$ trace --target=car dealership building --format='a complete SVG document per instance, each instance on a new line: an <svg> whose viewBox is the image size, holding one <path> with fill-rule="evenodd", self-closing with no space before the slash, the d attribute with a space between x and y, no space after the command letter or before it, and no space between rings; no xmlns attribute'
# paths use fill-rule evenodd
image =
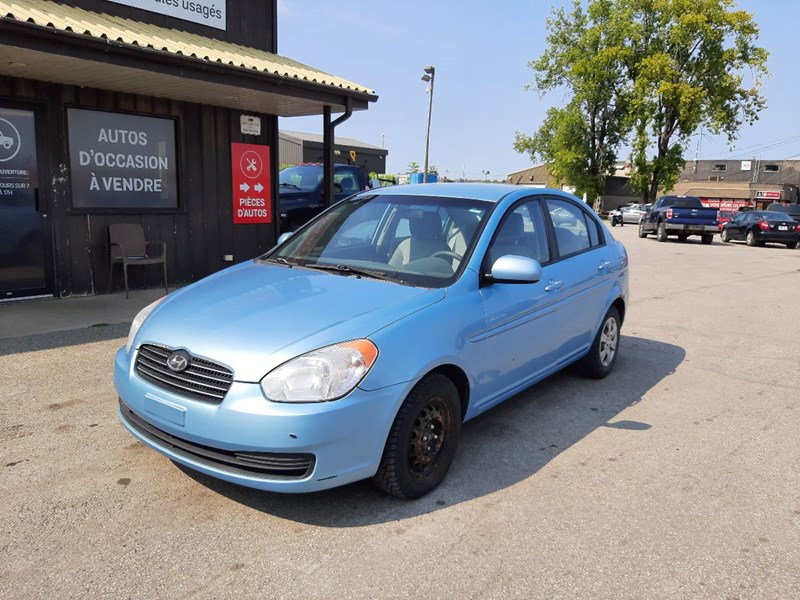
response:
<svg viewBox="0 0 800 600"><path fill-rule="evenodd" d="M278 116L321 115L325 163L334 163L334 127L357 110L364 110L378 97L367 88L277 55L277 2L257 0L72 0L0 0L0 300L47 295L64 296L101 293L121 285L120 271L110 272L109 224L140 224L147 240L166 242L169 283L192 281L268 250L275 242L278 157ZM159 269L131 271L133 286L159 286Z"/></svg>

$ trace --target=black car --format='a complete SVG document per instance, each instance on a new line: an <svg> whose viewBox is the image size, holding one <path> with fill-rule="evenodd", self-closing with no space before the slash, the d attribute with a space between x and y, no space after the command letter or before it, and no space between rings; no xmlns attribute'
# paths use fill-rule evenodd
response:
<svg viewBox="0 0 800 600"><path fill-rule="evenodd" d="M781 212L786 214L794 219L795 221L800 223L800 204L791 204L771 203L767 208L767 210L772 211Z"/></svg>
<svg viewBox="0 0 800 600"><path fill-rule="evenodd" d="M784 244L790 249L796 248L800 239L800 224L794 221L791 216L781 212L773 211L747 211L737 215L723 226L720 236L722 242L729 242L735 240L745 240L748 246L762 246L768 242L780 243Z"/></svg>

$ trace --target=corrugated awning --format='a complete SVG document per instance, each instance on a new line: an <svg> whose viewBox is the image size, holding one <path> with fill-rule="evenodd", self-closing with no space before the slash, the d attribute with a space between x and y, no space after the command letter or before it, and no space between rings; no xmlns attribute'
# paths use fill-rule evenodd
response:
<svg viewBox="0 0 800 600"><path fill-rule="evenodd" d="M349 98L355 110L367 108L367 103L378 99L373 90L275 54L190 33L152 25L43 0L0 0L0 74L224 106L287 116L321 114L325 104L335 111L342 110Z"/></svg>

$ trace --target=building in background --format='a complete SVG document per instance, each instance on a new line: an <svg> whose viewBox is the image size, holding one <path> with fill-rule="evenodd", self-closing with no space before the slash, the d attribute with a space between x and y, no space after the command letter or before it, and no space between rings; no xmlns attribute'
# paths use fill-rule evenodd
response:
<svg viewBox="0 0 800 600"><path fill-rule="evenodd" d="M196 0L178 3L160 0L0 0L0 299L105 292L110 288L109 224L140 223L148 239L166 241L169 283L194 281L224 267L263 253L275 243L277 228L278 117L320 115L325 149L332 158L335 125L378 99L371 89L277 55L277 0ZM159 285L158 268L144 280L140 266L131 285Z"/></svg>
<svg viewBox="0 0 800 600"><path fill-rule="evenodd" d="M334 143L335 163L340 164L347 164L360 166L368 173L374 172L380 174L386 173L386 161L389 151L356 139L336 136ZM279 162L283 165L294 165L302 163L314 163L323 162L323 144L324 140L322 135L281 130L279 134Z"/></svg>
<svg viewBox="0 0 800 600"><path fill-rule="evenodd" d="M772 160L753 159L749 160L699 160L686 163L679 180L674 187L673 193L700 197L704 204L723 210L736 210L741 207L764 208L773 202L790 203L797 203L800 184L800 160Z"/></svg>

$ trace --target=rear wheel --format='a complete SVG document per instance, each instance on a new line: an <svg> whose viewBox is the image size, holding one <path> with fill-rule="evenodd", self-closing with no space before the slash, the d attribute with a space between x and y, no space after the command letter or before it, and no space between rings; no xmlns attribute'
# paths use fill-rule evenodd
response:
<svg viewBox="0 0 800 600"><path fill-rule="evenodd" d="M646 238L648 234L645 230L643 221L642 223L641 221L638 228L638 234L639 238Z"/></svg>
<svg viewBox="0 0 800 600"><path fill-rule="evenodd" d="M656 238L658 242L666 242L668 237L665 223L660 222L657 227Z"/></svg>
<svg viewBox="0 0 800 600"><path fill-rule="evenodd" d="M390 431L379 468L373 480L376 485L388 494L404 499L416 499L433 490L443 479L453 460L460 437L462 416L458 391L451 380L437 372L426 376L413 388L401 406Z"/></svg>
<svg viewBox="0 0 800 600"><path fill-rule="evenodd" d="M611 306L606 314L593 342L588 355L582 359L579 366L584 375L598 379L603 378L611 372L616 361L619 347L621 323L619 313L616 308Z"/></svg>
<svg viewBox="0 0 800 600"><path fill-rule="evenodd" d="M707 245L711 244L713 241L713 234L704 234L701 236L701 240L702 244Z"/></svg>
<svg viewBox="0 0 800 600"><path fill-rule="evenodd" d="M787 242L786 245L788 249L794 249L797 247L798 243L795 241L791 242Z"/></svg>
<svg viewBox="0 0 800 600"><path fill-rule="evenodd" d="M678 239L680 242L684 242L688 239L688 235L686 234L678 234Z"/></svg>
<svg viewBox="0 0 800 600"><path fill-rule="evenodd" d="M746 244L749 246L756 246L757 244L753 231L752 230L747 232L746 237Z"/></svg>
<svg viewBox="0 0 800 600"><path fill-rule="evenodd" d="M726 243L730 242L730 240L728 230L724 229L721 230L720 235L721 242Z"/></svg>

